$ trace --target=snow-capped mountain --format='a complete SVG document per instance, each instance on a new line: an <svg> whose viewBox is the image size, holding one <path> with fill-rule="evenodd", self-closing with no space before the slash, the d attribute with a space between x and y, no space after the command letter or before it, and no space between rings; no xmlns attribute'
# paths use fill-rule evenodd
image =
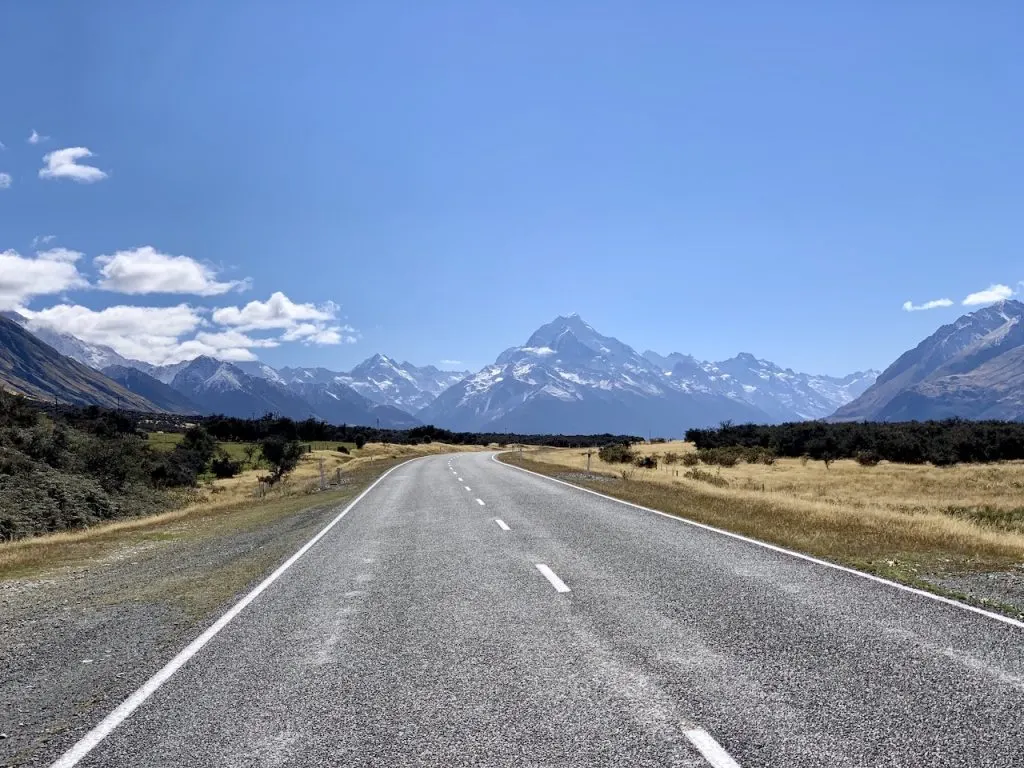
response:
<svg viewBox="0 0 1024 768"><path fill-rule="evenodd" d="M35 323L15 312L4 312L3 316L22 326L42 342L52 347L59 353L93 369L100 370L112 366L123 366L130 365L146 371L151 367L146 364L128 360L109 347L102 345L88 343L70 334L57 332L43 325Z"/></svg>
<svg viewBox="0 0 1024 768"><path fill-rule="evenodd" d="M688 388L627 345L614 338L603 336L576 314L558 318L537 330L524 345L504 351L492 365L450 387L418 415L421 421L455 429L555 433L613 432L639 434L679 434L690 426L713 424L728 418L737 421L770 421L771 417L755 405L696 386Z"/></svg>
<svg viewBox="0 0 1024 768"><path fill-rule="evenodd" d="M973 419L1024 419L1024 303L1008 299L960 317L953 323L943 326L913 349L903 354L879 376L876 382L857 399L836 411L832 418L845 421L866 419L887 421L940 419L954 416Z"/></svg>
<svg viewBox="0 0 1024 768"><path fill-rule="evenodd" d="M857 397L873 383L879 372L871 370L858 372L842 377L808 374L782 368L771 361L759 359L746 352L721 362L703 362L679 353L663 356L648 350L643 357L659 367L683 390L711 392L746 402L763 410L776 421L806 420L823 418Z"/></svg>
<svg viewBox="0 0 1024 768"><path fill-rule="evenodd" d="M171 379L170 386L200 406L204 412L248 418L270 412L296 419L316 418L335 423L374 425L379 423L381 427L400 428L415 426L418 422L405 412L373 403L340 382L313 382L283 384L267 376L251 375L235 364L200 356L187 364Z"/></svg>
<svg viewBox="0 0 1024 768"><path fill-rule="evenodd" d="M468 371L444 371L432 366L419 367L407 362L398 362L382 354L377 354L364 361L348 372L335 371L320 367L283 367L276 370L262 363L254 362L238 364L247 372L279 383L293 389L302 389L311 384L327 385L340 384L347 386L374 403L399 409L409 414L417 412L431 402L443 391L469 374Z"/></svg>

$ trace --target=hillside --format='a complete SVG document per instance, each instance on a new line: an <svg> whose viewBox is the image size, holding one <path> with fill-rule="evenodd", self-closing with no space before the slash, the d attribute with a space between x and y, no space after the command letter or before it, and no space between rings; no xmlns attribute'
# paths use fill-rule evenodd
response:
<svg viewBox="0 0 1024 768"><path fill-rule="evenodd" d="M101 373L61 354L9 318L0 316L0 384L5 390L41 400L80 405L95 405L144 411L159 411L164 410L140 394L130 391Z"/></svg>
<svg viewBox="0 0 1024 768"><path fill-rule="evenodd" d="M184 395L168 385L133 367L114 365L103 369L104 374L128 390L143 397L163 410L171 413L186 414L196 414L201 413L202 409Z"/></svg>
<svg viewBox="0 0 1024 768"><path fill-rule="evenodd" d="M963 316L945 326L902 355L879 376L875 383L858 398L835 412L831 418L840 421L865 420L897 421L954 418L1024 420L1024 304L1017 301L1004 301Z"/></svg>

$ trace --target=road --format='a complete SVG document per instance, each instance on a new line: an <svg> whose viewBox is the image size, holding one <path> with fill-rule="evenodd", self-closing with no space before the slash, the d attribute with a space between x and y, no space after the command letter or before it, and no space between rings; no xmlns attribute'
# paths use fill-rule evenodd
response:
<svg viewBox="0 0 1024 768"><path fill-rule="evenodd" d="M395 469L237 614L158 686L126 717L101 739L95 738L57 764L89 766L550 766L930 766L1024 766L1024 628L589 494L493 461L489 454L460 454L415 460Z"/></svg>

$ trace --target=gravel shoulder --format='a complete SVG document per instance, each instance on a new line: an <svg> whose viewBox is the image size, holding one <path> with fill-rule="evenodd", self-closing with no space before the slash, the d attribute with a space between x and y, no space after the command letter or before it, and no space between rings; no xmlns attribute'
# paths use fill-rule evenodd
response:
<svg viewBox="0 0 1024 768"><path fill-rule="evenodd" d="M342 487L311 495L248 503L103 536L82 546L68 548L57 561L22 570L0 570L0 766L43 765L58 757L60 745L70 744L160 668L171 656L315 533L374 480L399 460L382 461L349 473Z"/></svg>

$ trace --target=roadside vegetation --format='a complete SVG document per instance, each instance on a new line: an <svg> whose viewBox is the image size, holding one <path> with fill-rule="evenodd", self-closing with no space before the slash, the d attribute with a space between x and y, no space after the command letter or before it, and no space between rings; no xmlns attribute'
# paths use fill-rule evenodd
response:
<svg viewBox="0 0 1024 768"><path fill-rule="evenodd" d="M623 499L929 589L963 597L958 574L1010 574L1016 585L1024 574L1024 461L946 466L896 463L882 460L779 458L769 448L730 446L698 449L693 443L661 442L650 444L619 444L598 450L542 449L503 455L503 460L580 484ZM1017 615L1024 610L1024 592L1017 598L982 597L977 600Z"/></svg>

